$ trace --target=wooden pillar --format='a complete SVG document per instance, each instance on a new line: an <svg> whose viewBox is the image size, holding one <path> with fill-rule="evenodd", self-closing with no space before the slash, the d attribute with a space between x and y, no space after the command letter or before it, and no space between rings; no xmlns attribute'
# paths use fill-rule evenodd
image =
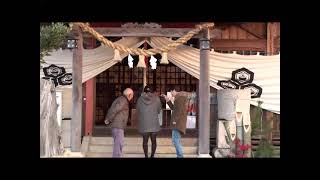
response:
<svg viewBox="0 0 320 180"><path fill-rule="evenodd" d="M85 136L92 136L93 127L95 114L95 93L95 77L93 77L93 78L87 81L86 84L86 112L85 129Z"/></svg>
<svg viewBox="0 0 320 180"><path fill-rule="evenodd" d="M275 24L273 23L269 23L271 22L267 23L267 54L269 55L273 55L274 53L274 45L275 29Z"/></svg>
<svg viewBox="0 0 320 180"><path fill-rule="evenodd" d="M95 108L96 90L96 78L94 77L85 82L86 90L86 99L85 122L85 136L92 136L94 124L95 114ZM91 44L90 48L92 48L92 49L96 47L95 39L93 36L91 39Z"/></svg>
<svg viewBox="0 0 320 180"><path fill-rule="evenodd" d="M77 40L77 48L73 49L72 79L72 110L71 131L71 151L80 151L81 143L81 135L82 113L82 72L83 40L82 33L79 26L78 25L74 25L75 37Z"/></svg>
<svg viewBox="0 0 320 180"><path fill-rule="evenodd" d="M200 41L200 69L199 90L199 155L205 155L203 156L209 155L210 137L210 96L209 75L209 59L210 49L202 49L201 45L202 43ZM210 40L209 31L209 29L205 29L204 31L203 29L203 38L206 39Z"/></svg>
<svg viewBox="0 0 320 180"><path fill-rule="evenodd" d="M196 98L197 96L196 100L197 98L196 107L196 128L199 129L199 79L196 83Z"/></svg>
<svg viewBox="0 0 320 180"><path fill-rule="evenodd" d="M274 38L276 35L276 24L274 23L269 22L267 25L267 54L269 55L273 55L274 53ZM272 119L273 113L269 111L266 111L265 118L266 121L270 121L270 126L273 127L273 117ZM272 142L272 130L268 135L268 140Z"/></svg>

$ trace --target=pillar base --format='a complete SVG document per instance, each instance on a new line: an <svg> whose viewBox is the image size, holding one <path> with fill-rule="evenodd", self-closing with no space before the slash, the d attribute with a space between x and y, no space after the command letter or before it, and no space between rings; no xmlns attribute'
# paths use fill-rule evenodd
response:
<svg viewBox="0 0 320 180"><path fill-rule="evenodd" d="M211 154L198 154L198 158L211 158L213 157L209 155Z"/></svg>

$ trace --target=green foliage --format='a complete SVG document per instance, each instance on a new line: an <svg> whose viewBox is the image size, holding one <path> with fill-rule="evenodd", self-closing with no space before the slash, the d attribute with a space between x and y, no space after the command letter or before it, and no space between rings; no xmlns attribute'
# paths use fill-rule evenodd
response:
<svg viewBox="0 0 320 180"><path fill-rule="evenodd" d="M258 105L255 110L256 110L256 112L255 116L252 120L251 127L252 125L251 129L252 127L252 134L255 135L256 135L256 133L260 131L261 125L262 110L261 105L263 103L262 101L258 101Z"/></svg>
<svg viewBox="0 0 320 180"><path fill-rule="evenodd" d="M267 139L263 138L262 140L261 138L258 148L257 147L256 151L254 155L256 157L265 158L272 157L274 154L274 149L272 145Z"/></svg>
<svg viewBox="0 0 320 180"><path fill-rule="evenodd" d="M272 145L272 140L270 140L269 141L268 136L272 131L273 130L271 124L272 119L265 120L261 122L262 113L262 109L261 106L262 102L260 100L258 103L258 108L257 106L255 117L252 122L252 134L256 135L260 135L260 139L259 146L258 146L254 155L254 157L258 157L263 158L268 157L272 157L274 153L274 149Z"/></svg>
<svg viewBox="0 0 320 180"><path fill-rule="evenodd" d="M66 39L67 36L71 29L71 28L64 24L65 23L53 23L49 25L40 25L40 64L43 63L44 63L44 56L46 56L50 55L50 52L59 48Z"/></svg>
<svg viewBox="0 0 320 180"><path fill-rule="evenodd" d="M262 127L261 134L263 137L267 137L269 133L271 133L273 129L271 125L271 123L272 119L269 119L262 122Z"/></svg>

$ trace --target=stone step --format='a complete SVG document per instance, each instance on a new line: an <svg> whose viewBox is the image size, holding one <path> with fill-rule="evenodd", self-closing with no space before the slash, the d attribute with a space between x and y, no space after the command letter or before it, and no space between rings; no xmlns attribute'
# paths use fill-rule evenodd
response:
<svg viewBox="0 0 320 180"><path fill-rule="evenodd" d="M86 157L95 158L112 158L112 153L104 153L88 152L86 156ZM133 154L123 154L123 157L126 158L144 158L144 154L138 153L139 154L135 154L131 153ZM177 158L176 154L157 154L156 152L155 157L156 158ZM184 154L184 158L197 158L198 155L196 154ZM150 153L149 151L149 155L150 157Z"/></svg>
<svg viewBox="0 0 320 180"><path fill-rule="evenodd" d="M113 145L113 138L111 137L92 137L90 141L90 144L95 145ZM142 146L143 139L138 137L125 137L124 140L124 144L127 145L136 145L141 144ZM184 146L198 146L198 139L196 138L181 138L181 144ZM170 138L157 138L157 145L172 145L172 139ZM151 139L149 139L148 144L151 144Z"/></svg>
<svg viewBox="0 0 320 180"><path fill-rule="evenodd" d="M99 126L95 126L93 132L93 136L111 137L112 135L112 131L110 127L104 126L106 125L101 126L97 125ZM141 137L141 134L139 133L137 128L129 127L127 127L124 133L125 137ZM172 133L172 129L170 128L160 128L162 129L158 132L157 137L171 137ZM198 137L198 129L186 129L186 134L182 136L184 137Z"/></svg>
<svg viewBox="0 0 320 180"><path fill-rule="evenodd" d="M112 153L113 151L113 145L89 145L88 152L95 152L108 153ZM123 151L123 153L128 154L143 154L143 149L142 145L131 145L127 146L124 146ZM176 152L174 146L165 146L157 145L156 153L161 154L175 154ZM194 146L184 146L183 149L184 154L197 154L198 152L198 147ZM149 146L148 151L151 152L151 146Z"/></svg>

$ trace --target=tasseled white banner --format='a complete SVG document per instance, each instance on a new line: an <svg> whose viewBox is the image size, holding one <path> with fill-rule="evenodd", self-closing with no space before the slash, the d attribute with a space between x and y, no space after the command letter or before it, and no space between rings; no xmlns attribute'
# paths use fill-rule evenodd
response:
<svg viewBox="0 0 320 180"><path fill-rule="evenodd" d="M231 136L231 140L234 141L236 137L236 122L235 121L237 120L233 119L235 120L229 121L229 131Z"/></svg>
<svg viewBox="0 0 320 180"><path fill-rule="evenodd" d="M233 141L236 139L237 130L236 119L232 119L234 120L228 121L229 122L226 130L229 132L231 137L230 137L232 142Z"/></svg>
<svg viewBox="0 0 320 180"><path fill-rule="evenodd" d="M247 134L248 133L251 126L250 113L247 113L243 114L243 122L244 130Z"/></svg>
<svg viewBox="0 0 320 180"><path fill-rule="evenodd" d="M227 142L226 138L228 137L225 127L222 121L218 121L218 132L217 147L220 148L230 148L230 146Z"/></svg>
<svg viewBox="0 0 320 180"><path fill-rule="evenodd" d="M146 68L145 62L144 58L145 60L145 56L141 55L139 55L139 61L137 65L137 67Z"/></svg>
<svg viewBox="0 0 320 180"><path fill-rule="evenodd" d="M242 124L242 120L243 116L242 112L236 112L236 124L237 126L241 126Z"/></svg>
<svg viewBox="0 0 320 180"><path fill-rule="evenodd" d="M162 58L160 62L160 64L169 64L167 56L167 52L163 52L162 54Z"/></svg>
<svg viewBox="0 0 320 180"><path fill-rule="evenodd" d="M120 62L122 61L122 58L121 58L119 50L115 49L114 52L114 60Z"/></svg>

